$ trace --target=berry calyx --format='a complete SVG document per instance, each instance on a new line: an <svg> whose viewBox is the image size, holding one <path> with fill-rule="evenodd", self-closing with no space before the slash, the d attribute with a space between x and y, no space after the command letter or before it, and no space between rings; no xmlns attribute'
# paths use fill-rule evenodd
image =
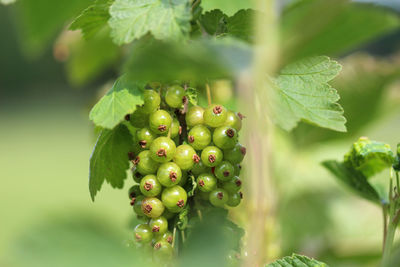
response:
<svg viewBox="0 0 400 267"><path fill-rule="evenodd" d="M198 176L196 180L197 180L198 187L200 191L206 192L210 192L216 188L217 186L217 180L213 174L209 173L203 173Z"/></svg>
<svg viewBox="0 0 400 267"><path fill-rule="evenodd" d="M234 148L237 143L237 138L238 138L236 130L227 126L222 126L214 130L213 137L213 141L216 146L222 149L230 149Z"/></svg>
<svg viewBox="0 0 400 267"><path fill-rule="evenodd" d="M205 124L211 127L216 128L224 125L225 122L227 117L227 110L221 105L217 105L213 104L215 105L211 105L204 110L204 114L203 115Z"/></svg>
<svg viewBox="0 0 400 267"><path fill-rule="evenodd" d="M243 161L244 157L246 154L246 148L239 143L236 143L232 148L224 150L224 159L232 163L233 164L237 164Z"/></svg>
<svg viewBox="0 0 400 267"><path fill-rule="evenodd" d="M141 204L141 207L142 211L147 217L154 218L160 217L164 211L165 208L163 204L158 198L152 197L147 197L145 198L144 198Z"/></svg>
<svg viewBox="0 0 400 267"><path fill-rule="evenodd" d="M210 192L209 199L210 203L215 206L218 207L222 207L227 203L229 196L227 192L223 189L214 189L214 190Z"/></svg>
<svg viewBox="0 0 400 267"><path fill-rule="evenodd" d="M175 143L170 138L166 137L159 137L155 139L150 147L150 154L152 159L157 162L164 163L169 161L174 157L176 149Z"/></svg>
<svg viewBox="0 0 400 267"><path fill-rule="evenodd" d="M157 235L161 235L167 232L168 228L168 223L167 219L162 216L161 216L157 218L152 218L149 222L149 224L148 224L152 232Z"/></svg>
<svg viewBox="0 0 400 267"><path fill-rule="evenodd" d="M204 165L208 167L213 167L219 165L220 162L222 161L223 157L222 151L217 147L213 146L209 146L205 148L204 148L201 154L201 159Z"/></svg>
<svg viewBox="0 0 400 267"><path fill-rule="evenodd" d="M166 187L170 187L176 185L181 181L182 173L181 169L179 167L176 163L172 162L167 162L169 163L163 163L159 168L157 172L157 178L160 183L164 186Z"/></svg>
<svg viewBox="0 0 400 267"><path fill-rule="evenodd" d="M219 165L215 167L214 172L215 176L220 180L223 181L228 181L232 179L235 173L234 174L235 170L234 167L230 162L226 161L222 161Z"/></svg>
<svg viewBox="0 0 400 267"><path fill-rule="evenodd" d="M162 186L157 179L155 175L145 175L147 176L143 177L140 183L140 190L143 195L151 197L156 196L161 193L162 187Z"/></svg>
<svg viewBox="0 0 400 267"><path fill-rule="evenodd" d="M167 111L163 110L158 110L150 114L149 119L149 123L150 129L154 132L158 134L163 134L168 133L168 131L172 123L172 118L170 114Z"/></svg>
<svg viewBox="0 0 400 267"><path fill-rule="evenodd" d="M167 209L172 212L177 213L181 211L185 205L187 200L187 194L185 190L180 186L176 185L176 186L165 188L162 193L161 198L162 202Z"/></svg>

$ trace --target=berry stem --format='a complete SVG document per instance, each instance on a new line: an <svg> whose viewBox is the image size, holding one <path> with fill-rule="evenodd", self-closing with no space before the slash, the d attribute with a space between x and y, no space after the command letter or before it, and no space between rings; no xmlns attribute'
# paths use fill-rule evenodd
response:
<svg viewBox="0 0 400 267"><path fill-rule="evenodd" d="M206 83L206 90L208 103L209 107L212 103L211 92L210 87L208 83Z"/></svg>

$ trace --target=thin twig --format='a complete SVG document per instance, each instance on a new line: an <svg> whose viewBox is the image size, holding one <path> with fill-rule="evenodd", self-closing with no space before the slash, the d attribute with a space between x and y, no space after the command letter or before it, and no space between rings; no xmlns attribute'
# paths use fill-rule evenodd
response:
<svg viewBox="0 0 400 267"><path fill-rule="evenodd" d="M385 204L382 205L383 217L383 228L384 226L383 233L383 244L382 248L384 251L387 235L387 205Z"/></svg>
<svg viewBox="0 0 400 267"><path fill-rule="evenodd" d="M208 83L206 83L206 89L208 104L210 106L212 104L211 91L210 87Z"/></svg>

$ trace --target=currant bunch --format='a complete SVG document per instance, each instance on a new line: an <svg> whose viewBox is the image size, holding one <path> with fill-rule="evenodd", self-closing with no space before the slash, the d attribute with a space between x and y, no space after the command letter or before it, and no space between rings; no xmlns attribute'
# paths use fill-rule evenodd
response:
<svg viewBox="0 0 400 267"><path fill-rule="evenodd" d="M172 257L174 252L172 245L174 241L172 233L177 214L188 208L188 201L199 202L205 202L213 206L221 208L238 206L242 198L241 188L242 183L239 177L241 168L240 164L246 153L246 149L238 141L238 134L241 129L243 116L239 113L228 110L222 105L213 104L205 108L200 106L188 106L185 89L179 85L163 87L159 84L152 84L153 89L147 89L144 94L144 104L136 109L134 113L127 117L131 124L135 128L134 143L131 155L133 166L132 171L135 184L129 190L129 197L135 213L141 218L145 218L145 223L137 225L134 231L134 238L138 244L146 245L151 244L157 257ZM188 191L193 189L193 181L188 183L188 177L192 178L197 185L196 191L188 198Z"/></svg>

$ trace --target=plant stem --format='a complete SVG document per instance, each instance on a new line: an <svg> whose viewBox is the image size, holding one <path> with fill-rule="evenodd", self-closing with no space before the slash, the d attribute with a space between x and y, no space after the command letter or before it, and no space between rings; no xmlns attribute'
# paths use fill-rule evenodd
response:
<svg viewBox="0 0 400 267"><path fill-rule="evenodd" d="M212 103L211 92L210 87L208 83L206 83L206 90L208 103L209 107Z"/></svg>
<svg viewBox="0 0 400 267"><path fill-rule="evenodd" d="M394 239L397 226L397 225L396 221L390 220L389 223L388 227L387 234L384 246L382 262L382 267L391 267L390 263L391 259L391 255L392 247Z"/></svg>
<svg viewBox="0 0 400 267"><path fill-rule="evenodd" d="M383 216L383 228L384 226L383 235L383 250L385 249L385 245L387 236L387 225L388 227L387 222L388 208L387 204L383 204L382 206Z"/></svg>

